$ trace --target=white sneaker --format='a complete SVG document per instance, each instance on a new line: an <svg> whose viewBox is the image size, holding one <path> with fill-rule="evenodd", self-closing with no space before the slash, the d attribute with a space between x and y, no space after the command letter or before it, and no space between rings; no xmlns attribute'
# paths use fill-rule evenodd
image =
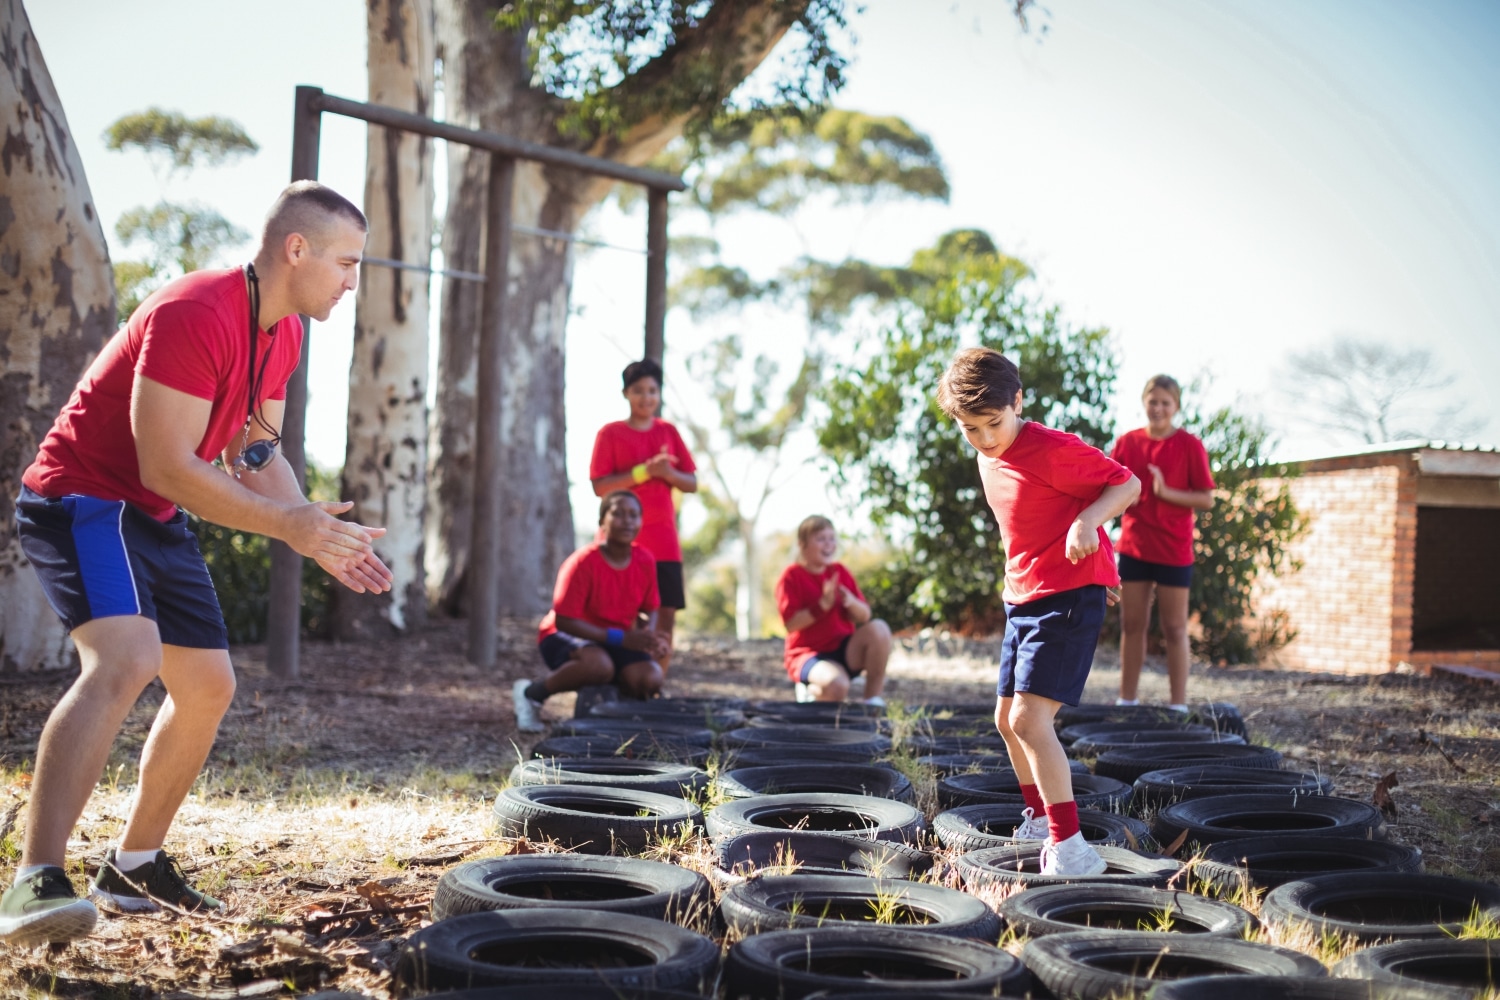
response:
<svg viewBox="0 0 1500 1000"><path fill-rule="evenodd" d="M1045 815L1036 816L1032 808L1028 807L1022 811L1023 821L1014 831L1013 838L1019 840L1028 840L1032 841L1045 840L1049 837L1049 827Z"/></svg>
<svg viewBox="0 0 1500 1000"><path fill-rule="evenodd" d="M1080 831L1060 843L1054 844L1050 839L1043 844L1041 855L1041 875L1080 876L1103 874L1108 865L1091 844L1086 841Z"/></svg>
<svg viewBox="0 0 1500 1000"><path fill-rule="evenodd" d="M518 731L532 733L545 731L539 715L540 705L527 697L526 691L531 683L522 678L513 682L512 693Z"/></svg>
<svg viewBox="0 0 1500 1000"><path fill-rule="evenodd" d="M806 683L798 682L795 686L795 700L799 703L806 703L814 701Z"/></svg>
<svg viewBox="0 0 1500 1000"><path fill-rule="evenodd" d="M885 703L884 698L878 695L874 695L864 699L864 703L873 707L884 707Z"/></svg>

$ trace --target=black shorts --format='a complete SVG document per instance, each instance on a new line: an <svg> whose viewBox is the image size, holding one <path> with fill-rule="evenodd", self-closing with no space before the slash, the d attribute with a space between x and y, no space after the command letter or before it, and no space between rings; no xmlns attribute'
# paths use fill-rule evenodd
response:
<svg viewBox="0 0 1500 1000"><path fill-rule="evenodd" d="M858 675L859 671L851 667L848 662L848 648L853 637L852 634L845 637L836 649L826 652L817 653L804 660L798 672L798 678L801 683L807 683L811 671L819 661L828 661L841 666L851 679Z"/></svg>
<svg viewBox="0 0 1500 1000"><path fill-rule="evenodd" d="M156 622L161 643L189 648L228 649L227 631L214 588L186 514L180 510L164 524L123 501L108 501L76 494L54 499L43 497L23 486L15 506L20 546L38 574L47 600L69 631L98 618L141 615Z"/></svg>
<svg viewBox="0 0 1500 1000"><path fill-rule="evenodd" d="M1001 653L997 698L1011 697L1017 692L1029 693L1070 705L1078 705L1089 674L1106 608L1105 587L1091 585L1047 596L1022 605L1005 604L1007 619Z"/></svg>
<svg viewBox="0 0 1500 1000"><path fill-rule="evenodd" d="M1122 553L1117 553L1118 566L1121 582L1153 582L1159 585L1186 588L1190 587L1193 573L1193 566L1172 566L1140 560Z"/></svg>
<svg viewBox="0 0 1500 1000"><path fill-rule="evenodd" d="M539 651L548 669L554 671L574 659L578 650L592 645L602 649L609 655L615 669L615 678L618 679L621 669L633 663L651 661L651 656L647 653L618 646L600 645L563 632L555 632L539 641Z"/></svg>
<svg viewBox="0 0 1500 1000"><path fill-rule="evenodd" d="M685 608L685 595L683 570L681 561L658 561L656 565L659 595L661 606L680 610Z"/></svg>

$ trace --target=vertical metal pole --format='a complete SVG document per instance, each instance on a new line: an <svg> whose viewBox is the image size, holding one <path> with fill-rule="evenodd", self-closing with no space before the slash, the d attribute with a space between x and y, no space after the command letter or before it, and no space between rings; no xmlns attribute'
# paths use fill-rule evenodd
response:
<svg viewBox="0 0 1500 1000"><path fill-rule="evenodd" d="M302 558L282 541L271 542L271 564L268 600L267 642L267 665L269 672L278 677L293 679L300 676L300 625ZM303 335L299 364L287 384L281 443L282 454L291 466L304 493L306 488L305 450L304 446L310 321L307 316L301 316ZM320 88L301 86L296 88L291 180L316 179L319 165L321 114L314 102L323 92Z"/></svg>
<svg viewBox="0 0 1500 1000"><path fill-rule="evenodd" d="M511 234L511 215L516 161L492 152L487 199L485 243L485 282L482 295L478 353L473 510L469 575L469 628L468 659L477 666L490 667L496 663L499 602L502 447L500 422L505 338L505 314Z"/></svg>
<svg viewBox="0 0 1500 1000"><path fill-rule="evenodd" d="M667 300L667 190L653 188L648 191L647 259L645 338L644 356L662 365L664 354L664 328Z"/></svg>

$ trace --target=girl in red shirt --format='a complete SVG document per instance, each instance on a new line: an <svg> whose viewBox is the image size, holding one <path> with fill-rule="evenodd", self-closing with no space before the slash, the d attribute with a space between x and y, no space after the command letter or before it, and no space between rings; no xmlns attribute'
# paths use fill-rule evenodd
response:
<svg viewBox="0 0 1500 1000"><path fill-rule="evenodd" d="M830 520L816 514L803 520L797 529L798 560L784 571L776 586L777 605L787 631L785 666L789 676L797 685L798 701L842 702L847 696L852 678L865 674L865 702L883 706L881 693L892 640L888 624L874 617L849 569L833 560L838 541Z"/></svg>
<svg viewBox="0 0 1500 1000"><path fill-rule="evenodd" d="M1188 603L1194 557L1194 511L1212 508L1214 484L1205 447L1197 437L1172 425L1180 407L1180 385L1168 375L1157 375L1148 380L1142 397L1148 426L1127 432L1115 445L1111 456L1147 485L1138 502L1123 514L1121 536L1117 546L1122 590L1121 676L1118 705L1138 705L1138 682L1144 660L1153 590L1155 594L1167 657L1171 707L1185 710L1189 668Z"/></svg>

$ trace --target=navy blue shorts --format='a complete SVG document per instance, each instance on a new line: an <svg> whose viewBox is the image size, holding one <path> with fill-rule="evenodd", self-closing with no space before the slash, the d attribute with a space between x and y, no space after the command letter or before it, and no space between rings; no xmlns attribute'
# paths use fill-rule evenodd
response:
<svg viewBox="0 0 1500 1000"><path fill-rule="evenodd" d="M852 633L843 639L837 648L831 651L814 654L806 659L802 664L799 670L799 681L807 684L810 673L819 661L828 661L841 666L851 679L861 673L849 665L847 656L848 648L853 637Z"/></svg>
<svg viewBox="0 0 1500 1000"><path fill-rule="evenodd" d="M1041 696L1069 705L1078 705L1089 674L1106 609L1106 591L1102 585L1090 585L1041 598L1023 605L1006 604L1007 621L1001 653L997 697L1006 698L1020 692Z"/></svg>
<svg viewBox="0 0 1500 1000"><path fill-rule="evenodd" d="M15 506L20 546L38 574L47 599L69 631L98 618L139 615L156 622L161 643L191 648L228 649L227 631L214 588L186 514L180 510L167 523L160 522L124 501L108 501L76 494L47 499L23 486Z"/></svg>
<svg viewBox="0 0 1500 1000"><path fill-rule="evenodd" d="M602 645L559 631L539 640L539 650L543 660L549 670L555 671L575 658L577 651L588 646L597 646L608 654L614 666L616 680L623 668L633 663L650 661L651 657L648 653L617 646Z"/></svg>
<svg viewBox="0 0 1500 1000"><path fill-rule="evenodd" d="M656 565L659 597L661 607L680 610L686 607L683 568L681 561L658 561Z"/></svg>
<svg viewBox="0 0 1500 1000"><path fill-rule="evenodd" d="M1118 567L1122 582L1153 582L1161 586L1167 586L1187 588L1191 585L1193 566L1172 566L1140 560L1122 553L1117 553Z"/></svg>

